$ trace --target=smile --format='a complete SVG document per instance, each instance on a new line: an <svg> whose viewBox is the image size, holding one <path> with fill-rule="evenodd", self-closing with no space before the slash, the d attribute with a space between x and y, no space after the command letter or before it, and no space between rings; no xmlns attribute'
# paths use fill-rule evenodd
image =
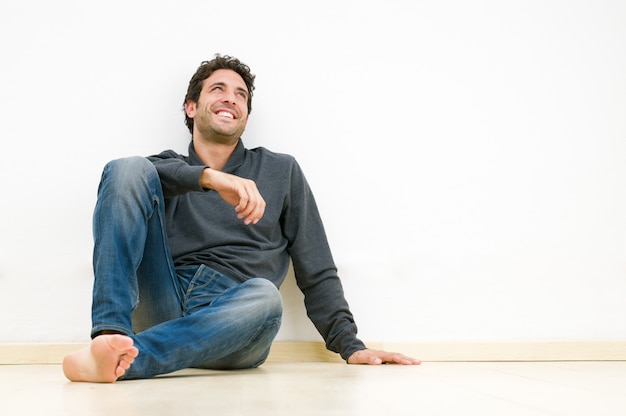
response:
<svg viewBox="0 0 626 416"><path fill-rule="evenodd" d="M234 119L234 115L228 112L224 111L220 111L216 113L218 115L216 116L223 117L233 119Z"/></svg>

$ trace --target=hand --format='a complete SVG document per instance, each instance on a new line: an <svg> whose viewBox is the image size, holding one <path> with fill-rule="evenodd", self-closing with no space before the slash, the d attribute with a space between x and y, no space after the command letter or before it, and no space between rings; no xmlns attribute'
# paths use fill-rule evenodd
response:
<svg viewBox="0 0 626 416"><path fill-rule="evenodd" d="M205 188L215 190L222 198L226 202L235 207L238 219L244 219L244 225L255 224L263 217L266 204L257 187L254 181L212 169L205 168L200 178L200 184Z"/></svg>
<svg viewBox="0 0 626 416"><path fill-rule="evenodd" d="M348 364L362 364L379 365L385 363L408 365L417 365L421 364L421 361L404 355L399 353L389 352L377 350L365 349L357 351L350 356L348 360Z"/></svg>

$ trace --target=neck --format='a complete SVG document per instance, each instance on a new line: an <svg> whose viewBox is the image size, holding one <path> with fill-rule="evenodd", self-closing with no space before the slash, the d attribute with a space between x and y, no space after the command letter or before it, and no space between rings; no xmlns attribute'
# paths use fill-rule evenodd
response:
<svg viewBox="0 0 626 416"><path fill-rule="evenodd" d="M193 143L195 152L205 165L216 170L220 170L224 167L237 145L239 140L237 140L232 143L224 143L208 142L194 138Z"/></svg>

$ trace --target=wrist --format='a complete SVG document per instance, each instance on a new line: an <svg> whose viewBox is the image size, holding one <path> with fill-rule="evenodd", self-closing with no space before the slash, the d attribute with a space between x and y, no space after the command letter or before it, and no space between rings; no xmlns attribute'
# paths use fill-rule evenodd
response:
<svg viewBox="0 0 626 416"><path fill-rule="evenodd" d="M210 167L206 167L202 170L199 181L202 188L209 190L209 189L213 189L212 186L212 170Z"/></svg>

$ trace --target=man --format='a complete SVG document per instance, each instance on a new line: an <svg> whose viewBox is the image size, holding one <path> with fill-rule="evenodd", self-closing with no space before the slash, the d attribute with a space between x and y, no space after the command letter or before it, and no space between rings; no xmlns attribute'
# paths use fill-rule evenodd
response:
<svg viewBox="0 0 626 416"><path fill-rule="evenodd" d="M134 157L112 161L104 168L94 215L94 282L92 316L92 343L87 347L64 358L63 367L66 377L74 381L113 382L119 379L147 378L185 368L234 369L257 367L265 361L281 322L282 304L278 288L285 278L291 258L298 285L304 294L307 313L326 342L327 348L338 353L350 364L379 364L383 363L420 364L416 360L398 353L370 350L356 336L357 329L345 299L312 193L300 168L293 157L271 152L264 148L246 149L241 139L250 113L255 77L247 66L234 57L216 55L212 61L203 62L190 82L184 105L187 126L192 134L188 157L169 150L151 158Z"/></svg>

